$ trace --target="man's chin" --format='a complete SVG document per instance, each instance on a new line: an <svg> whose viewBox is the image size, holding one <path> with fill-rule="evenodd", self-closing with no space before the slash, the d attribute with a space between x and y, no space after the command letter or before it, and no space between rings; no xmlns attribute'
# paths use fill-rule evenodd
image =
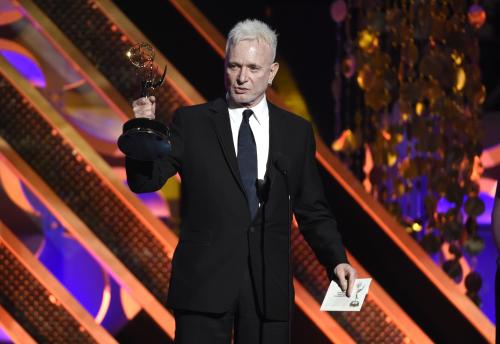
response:
<svg viewBox="0 0 500 344"><path fill-rule="evenodd" d="M252 103L252 99L245 95L234 94L230 94L230 101L235 105L239 107L243 107L247 106Z"/></svg>
<svg viewBox="0 0 500 344"><path fill-rule="evenodd" d="M252 107L259 103L260 101L264 96L264 94L260 95L255 95L255 93L249 94L238 94L229 92L229 99L232 104L233 102L233 106L238 107Z"/></svg>

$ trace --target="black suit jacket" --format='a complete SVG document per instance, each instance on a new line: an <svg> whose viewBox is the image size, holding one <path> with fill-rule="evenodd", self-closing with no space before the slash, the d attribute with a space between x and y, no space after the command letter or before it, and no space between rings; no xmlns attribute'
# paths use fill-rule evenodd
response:
<svg viewBox="0 0 500 344"><path fill-rule="evenodd" d="M270 183L267 202L259 209L256 217L252 219L240 177L233 141L226 101L221 98L209 103L181 108L175 113L171 127L172 135L172 151L167 160L151 162L140 162L127 158L126 167L129 187L136 193L155 191L162 187L168 178L178 172L181 177L181 226L179 243L174 253L172 274L167 304L174 308L216 313L228 311L232 307L238 291L244 266L250 257L251 269L259 304L267 319L288 320L288 287L291 282L288 273L288 205L285 179L274 164L277 154L286 157L293 209L302 233L322 264L330 268L347 261L337 226L325 200L315 158L315 142L311 125L303 119L269 103L270 139L269 157L266 175Z"/></svg>

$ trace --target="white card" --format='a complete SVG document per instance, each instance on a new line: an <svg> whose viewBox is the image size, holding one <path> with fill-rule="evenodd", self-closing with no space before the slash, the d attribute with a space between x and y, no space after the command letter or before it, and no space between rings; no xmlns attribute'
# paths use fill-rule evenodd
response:
<svg viewBox="0 0 500 344"><path fill-rule="evenodd" d="M332 281L325 296L320 309L322 311L360 311L368 291L372 278L365 278L363 279L356 279L353 289L351 297L347 297L345 292L342 291L336 282Z"/></svg>

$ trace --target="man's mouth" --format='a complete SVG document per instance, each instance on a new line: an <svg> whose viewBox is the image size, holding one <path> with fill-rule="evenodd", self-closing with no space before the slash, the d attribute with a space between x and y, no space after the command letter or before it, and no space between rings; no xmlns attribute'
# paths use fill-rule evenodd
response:
<svg viewBox="0 0 500 344"><path fill-rule="evenodd" d="M240 94L244 93L249 90L245 88L241 88L235 87L235 89L234 87L235 93Z"/></svg>

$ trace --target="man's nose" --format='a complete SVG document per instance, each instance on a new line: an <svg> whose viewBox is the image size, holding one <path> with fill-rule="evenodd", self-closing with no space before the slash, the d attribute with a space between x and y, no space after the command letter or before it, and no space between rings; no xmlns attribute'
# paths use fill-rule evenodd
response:
<svg viewBox="0 0 500 344"><path fill-rule="evenodd" d="M237 80L239 84L242 84L246 82L247 80L247 69L244 67L240 69Z"/></svg>

